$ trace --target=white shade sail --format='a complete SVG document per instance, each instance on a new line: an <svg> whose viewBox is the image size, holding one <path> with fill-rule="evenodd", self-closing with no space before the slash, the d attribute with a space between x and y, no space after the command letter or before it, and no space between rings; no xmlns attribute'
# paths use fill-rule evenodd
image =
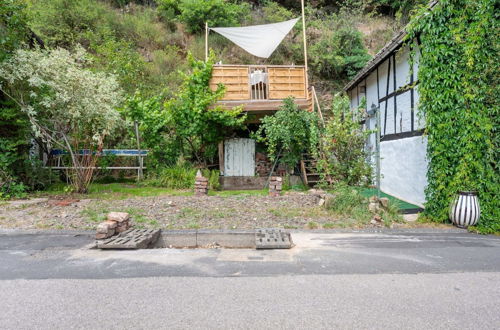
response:
<svg viewBox="0 0 500 330"><path fill-rule="evenodd" d="M297 22L299 18L295 18L284 22L242 27L223 27L209 28L212 30L222 35L251 54L258 57L265 58L269 58L285 37Z"/></svg>

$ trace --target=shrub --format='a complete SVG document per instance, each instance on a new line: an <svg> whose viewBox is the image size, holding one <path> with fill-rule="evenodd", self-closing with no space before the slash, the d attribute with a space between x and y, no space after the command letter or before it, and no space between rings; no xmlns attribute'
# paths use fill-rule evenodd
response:
<svg viewBox="0 0 500 330"><path fill-rule="evenodd" d="M226 0L181 0L178 4L179 15L178 17L179 21L185 23L188 31L192 33L203 31L206 21L210 27L227 26L235 26L249 14L250 6L246 3L236 3Z"/></svg>
<svg viewBox="0 0 500 330"><path fill-rule="evenodd" d="M363 131L359 122L361 117L359 110L353 113L350 109L349 100L347 96L342 94L338 94L333 98L332 105L332 117L328 120L326 128L321 140L321 147L325 157L318 160L318 166L320 173L336 182L344 182L350 185L368 184L371 180L371 167L367 160L370 157L364 147L367 138L371 132L369 131Z"/></svg>
<svg viewBox="0 0 500 330"><path fill-rule="evenodd" d="M194 186L197 170L188 164L182 162L176 165L168 167L159 168L149 173L146 179L142 184L146 186L162 187L172 189L192 189ZM201 174L209 180L209 189L213 190L217 190L220 188L219 181L219 170L212 170L204 169Z"/></svg>
<svg viewBox="0 0 500 330"><path fill-rule="evenodd" d="M106 5L100 2L89 0L34 0L30 8L31 15L32 19L31 26L35 33L41 36L47 46L73 47L75 44L84 43L87 39L86 33L99 34L111 30L105 19L113 12L106 10Z"/></svg>
<svg viewBox="0 0 500 330"><path fill-rule="evenodd" d="M80 47L76 52L72 53L62 49L50 50L18 50L12 58L0 64L0 75L5 83L0 88L4 93L14 100L29 120L35 136L41 139L49 145L61 148L67 151L70 155L74 169L71 176L72 182L78 192L85 192L92 178L95 157L92 152L82 155L78 155L77 150L83 148L93 150L102 148L104 137L110 134L121 122L118 113L115 109L121 101L121 91L118 84L114 78L100 73L94 73L85 69L86 54Z"/></svg>
<svg viewBox="0 0 500 330"><path fill-rule="evenodd" d="M306 152L314 153L317 148L320 132L316 113L311 112L300 109L291 96L283 101L283 104L277 112L272 116L267 116L261 119L262 124L254 135L257 141L265 143L267 147L267 151L272 161L279 159L280 162L292 168L302 159L302 154Z"/></svg>
<svg viewBox="0 0 500 330"><path fill-rule="evenodd" d="M352 78L361 69L362 69L371 57L368 53L363 43L363 35L352 26L345 25L335 30L328 37L322 38L317 42L310 46L310 50L311 66L315 74L327 79L339 79L343 80Z"/></svg>

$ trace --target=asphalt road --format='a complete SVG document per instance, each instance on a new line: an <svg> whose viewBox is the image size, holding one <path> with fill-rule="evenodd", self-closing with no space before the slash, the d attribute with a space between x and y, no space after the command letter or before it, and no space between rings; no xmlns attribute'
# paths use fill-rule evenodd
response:
<svg viewBox="0 0 500 330"><path fill-rule="evenodd" d="M86 234L24 234L17 232L0 232L0 329L167 329L334 329L500 329L500 237L474 235L459 231L420 230L349 233L325 233L320 232L294 233L292 237L297 246L289 250L264 251L227 249L207 249L191 250L161 249L133 251L109 251L89 250L84 248L92 239Z"/></svg>

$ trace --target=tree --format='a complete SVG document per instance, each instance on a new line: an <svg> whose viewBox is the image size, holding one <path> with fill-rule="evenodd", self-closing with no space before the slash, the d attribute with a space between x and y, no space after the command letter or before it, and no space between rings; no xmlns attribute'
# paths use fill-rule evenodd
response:
<svg viewBox="0 0 500 330"><path fill-rule="evenodd" d="M218 143L233 129L242 128L246 119L241 107L237 107L227 110L214 104L224 96L225 88L221 83L214 92L209 85L215 56L212 51L207 62L194 59L192 55L188 53L188 61L192 69L191 74L184 74L184 81L175 97L165 102L165 113L169 127L182 142L187 145L190 154L201 164L205 163L207 159L215 154Z"/></svg>
<svg viewBox="0 0 500 330"><path fill-rule="evenodd" d="M85 51L81 48L72 53L64 49L46 50L17 50L14 56L0 65L0 75L3 79L0 89L18 105L27 116L35 136L39 137L50 146L56 146L68 152L74 169L70 177L77 192L86 192L91 181L97 154L103 146L104 138L112 132L120 123L120 117L115 108L121 103L122 93L115 78L101 73L95 73L85 69L87 58ZM82 148L90 150L82 153L77 151Z"/></svg>
<svg viewBox="0 0 500 330"><path fill-rule="evenodd" d="M314 153L317 148L320 136L318 118L315 113L300 109L291 96L283 101L283 104L277 112L272 116L268 116L261 119L262 124L255 134L255 138L260 142L264 142L271 160L275 160L279 158L280 162L292 168L300 161L304 152Z"/></svg>
<svg viewBox="0 0 500 330"><path fill-rule="evenodd" d="M332 103L332 116L328 122L321 140L322 151L326 157L319 160L318 165L320 171L327 177L336 182L343 182L350 185L368 184L371 180L371 168L367 160L369 154L365 151L364 144L371 131L363 131L359 123L361 118L361 114L359 110L352 112L350 108L348 96L340 94L334 96Z"/></svg>

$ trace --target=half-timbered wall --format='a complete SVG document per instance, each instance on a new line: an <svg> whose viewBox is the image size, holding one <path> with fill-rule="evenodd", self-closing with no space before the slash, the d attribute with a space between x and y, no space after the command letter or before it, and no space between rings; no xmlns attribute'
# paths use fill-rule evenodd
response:
<svg viewBox="0 0 500 330"><path fill-rule="evenodd" d="M425 201L424 189L427 183L426 175L428 162L425 157L426 151L426 138L422 136L425 125L419 117L418 108L418 83L416 79L418 68L418 53L417 49L415 67L412 74L409 61L409 48L403 48L398 51L394 52L374 68L369 75L352 87L348 92L352 109L358 107L363 97L366 97L366 104L369 109L373 105L380 107L381 123L381 189L385 192L418 205L422 205ZM366 129L376 129L376 118L374 116L365 120L364 125ZM371 134L367 141L367 149L373 152L375 151L375 134ZM376 163L373 155L372 162Z"/></svg>

